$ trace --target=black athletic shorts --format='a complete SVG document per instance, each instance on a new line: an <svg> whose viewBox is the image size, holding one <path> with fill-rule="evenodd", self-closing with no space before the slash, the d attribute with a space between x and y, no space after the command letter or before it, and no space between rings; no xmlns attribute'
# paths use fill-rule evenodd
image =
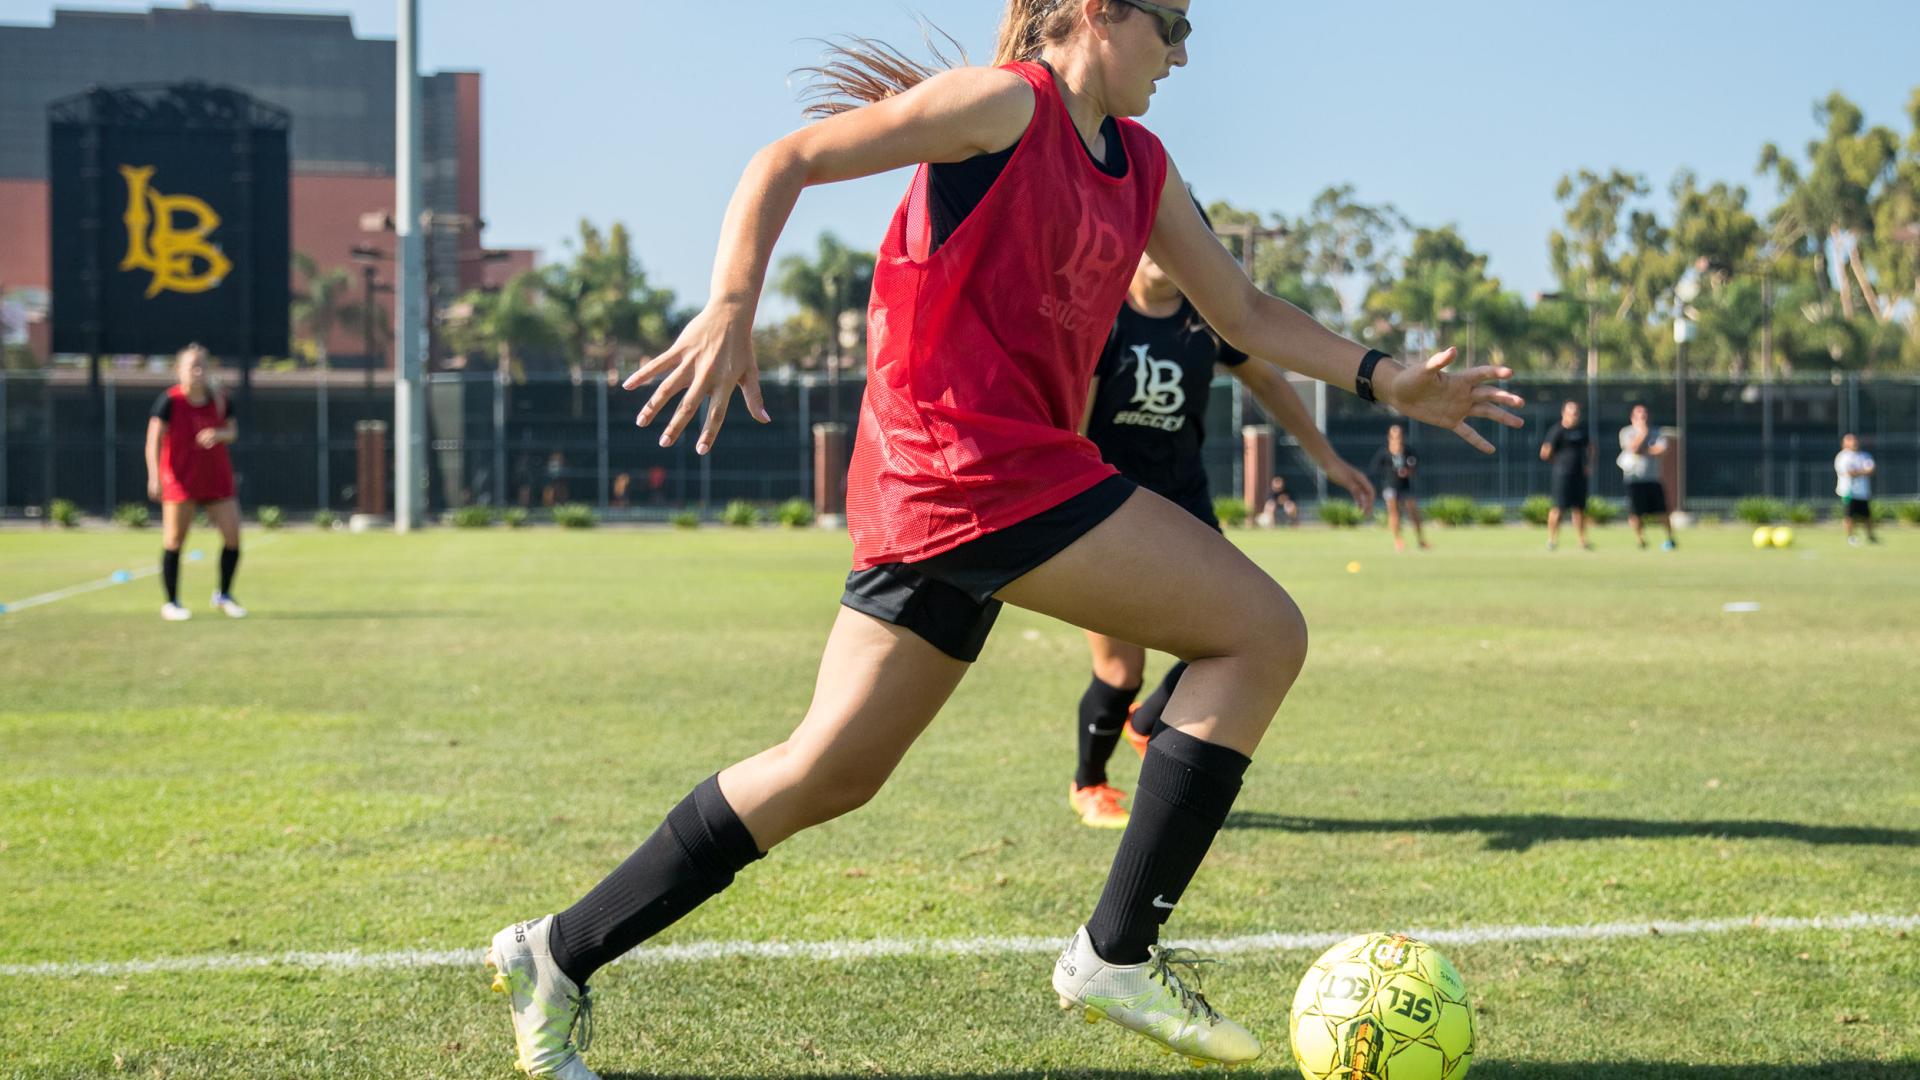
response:
<svg viewBox="0 0 1920 1080"><path fill-rule="evenodd" d="M1583 473L1573 472L1557 473L1553 476L1552 489L1553 506L1562 510L1585 510L1588 497L1588 479Z"/></svg>
<svg viewBox="0 0 1920 1080"><path fill-rule="evenodd" d="M1657 481L1638 481L1628 484L1629 513L1634 516L1646 517L1666 514L1668 509L1662 484Z"/></svg>
<svg viewBox="0 0 1920 1080"><path fill-rule="evenodd" d="M1847 497L1845 504L1845 513L1848 518L1855 520L1871 521L1871 498L1861 498Z"/></svg>
<svg viewBox="0 0 1920 1080"><path fill-rule="evenodd" d="M1047 510L922 561L882 564L849 573L841 602L845 606L915 633L948 655L968 663L976 661L1002 606L993 595L1006 585L1046 562L1112 515L1138 488L1131 480L1115 475Z"/></svg>

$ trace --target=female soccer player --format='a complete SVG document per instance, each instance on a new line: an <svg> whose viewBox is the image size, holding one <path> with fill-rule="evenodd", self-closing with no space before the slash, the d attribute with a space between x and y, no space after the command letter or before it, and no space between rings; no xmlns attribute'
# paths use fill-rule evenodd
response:
<svg viewBox="0 0 1920 1080"><path fill-rule="evenodd" d="M1350 490L1361 506L1370 508L1374 491L1364 474L1334 452L1279 368L1226 345L1206 324L1169 276L1148 256L1142 256L1100 359L1091 390L1086 433L1104 458L1127 479L1172 502L1212 529L1219 529L1201 453L1210 388L1217 368L1223 368L1239 380L1333 481ZM1088 630L1093 674L1080 702L1077 721L1078 760L1068 802L1084 825L1122 829L1128 821L1123 792L1108 783L1107 764L1122 734L1142 754L1187 666L1176 662L1142 708L1130 709L1141 687L1146 654L1142 646Z"/></svg>
<svg viewBox="0 0 1920 1080"><path fill-rule="evenodd" d="M803 188L914 165L916 175L881 244L869 315L869 373L846 500L855 560L806 715L786 740L701 782L629 858L569 909L502 929L486 954L499 990L508 993L522 1067L535 1076L592 1077L574 1047L592 974L726 887L736 874L791 835L860 807L873 796L970 667L1003 601L1179 656L1190 664L1142 767L1138 798L1097 907L1054 965L1053 989L1063 1002L1136 1031L1197 1062L1237 1063L1258 1057L1261 1043L1207 1002L1176 953L1156 941L1227 814L1253 752L1306 657L1306 625L1289 595L1215 530L1117 475L1078 431L1093 367L1141 253L1148 250L1229 343L1457 432L1490 453L1469 416L1515 425L1518 397L1487 384L1505 369L1447 373L1452 351L1406 367L1329 332L1293 307L1258 291L1201 221L1158 141L1129 117L1145 113L1158 80L1186 61L1187 0L1008 0L994 67L918 72L870 55L836 85L867 102L771 143L750 161L723 223L709 303L672 346L628 377L628 388L659 380L637 423L666 419L660 442L671 446L706 407L695 450L711 449L737 387L754 418L767 422L751 342L754 312L773 244ZM977 205L941 206L929 177L950 165L990 168L1000 172Z"/></svg>
<svg viewBox="0 0 1920 1080"><path fill-rule="evenodd" d="M191 611L179 603L178 590L180 553L197 509L203 509L223 537L219 587L212 597L212 606L232 618L244 618L247 612L232 596L232 583L240 559L240 519L228 446L237 439L237 424L231 401L218 388L207 369L211 354L202 346L192 343L176 354L176 384L160 394L151 409L145 449L148 496L162 504L163 537L162 580L167 600L160 613L168 622L191 619Z"/></svg>
<svg viewBox="0 0 1920 1080"><path fill-rule="evenodd" d="M1390 530L1396 552L1405 551L1405 543L1400 531L1403 518L1411 520L1419 549L1426 550L1430 547L1424 536L1423 523L1417 499L1412 490L1418 467L1418 457L1406 444L1406 428L1398 423L1389 426L1387 445L1378 451L1370 464L1381 479Z"/></svg>

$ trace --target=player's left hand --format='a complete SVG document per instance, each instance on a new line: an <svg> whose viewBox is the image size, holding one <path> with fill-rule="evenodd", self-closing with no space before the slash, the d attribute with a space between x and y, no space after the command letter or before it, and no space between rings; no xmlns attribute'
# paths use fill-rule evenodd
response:
<svg viewBox="0 0 1920 1080"><path fill-rule="evenodd" d="M1375 489L1363 471L1343 459L1337 459L1325 470L1328 480L1347 490L1352 496L1362 516L1370 513L1376 497Z"/></svg>
<svg viewBox="0 0 1920 1080"><path fill-rule="evenodd" d="M197 444L204 449L209 449L215 446L219 441L219 432L212 428L202 428L195 436Z"/></svg>
<svg viewBox="0 0 1920 1080"><path fill-rule="evenodd" d="M1482 366L1451 373L1445 370L1457 357L1457 349L1449 347L1424 363L1403 367L1386 380L1377 382L1376 397L1405 416L1451 431L1483 453L1493 454L1495 447L1468 425L1467 418L1489 419L1514 429L1524 426L1522 419L1500 406L1521 407L1526 403L1518 395L1487 384L1513 376L1510 367Z"/></svg>

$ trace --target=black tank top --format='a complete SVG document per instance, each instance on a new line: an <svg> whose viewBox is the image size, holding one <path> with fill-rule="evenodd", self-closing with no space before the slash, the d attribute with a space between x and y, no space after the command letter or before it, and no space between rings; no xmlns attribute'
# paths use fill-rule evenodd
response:
<svg viewBox="0 0 1920 1080"><path fill-rule="evenodd" d="M932 234L932 250L938 250L988 193L1019 145L1017 140L1004 150L980 155L955 163L934 163L930 165L928 189ZM1127 164L1117 122L1110 116L1103 121L1101 130L1105 140L1105 160L1095 159L1088 149L1089 159L1104 172L1115 177L1125 177Z"/></svg>

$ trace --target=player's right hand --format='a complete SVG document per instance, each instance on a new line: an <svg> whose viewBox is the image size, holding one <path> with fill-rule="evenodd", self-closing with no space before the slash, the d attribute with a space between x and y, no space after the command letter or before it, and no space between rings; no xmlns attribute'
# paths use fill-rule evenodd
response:
<svg viewBox="0 0 1920 1080"><path fill-rule="evenodd" d="M692 420L701 401L707 401L707 412L696 443L696 452L703 455L710 450L722 426L735 388L739 389L751 415L762 424L771 420L764 406L752 341L752 311L749 307L723 304L706 307L686 326L672 347L642 364L622 385L628 391L659 379L659 385L637 415L636 426L647 427L677 394L682 397L660 438L661 447L671 446Z"/></svg>
<svg viewBox="0 0 1920 1080"><path fill-rule="evenodd" d="M156 479L149 479L147 486L147 493L149 500L157 503L161 501L161 486Z"/></svg>

